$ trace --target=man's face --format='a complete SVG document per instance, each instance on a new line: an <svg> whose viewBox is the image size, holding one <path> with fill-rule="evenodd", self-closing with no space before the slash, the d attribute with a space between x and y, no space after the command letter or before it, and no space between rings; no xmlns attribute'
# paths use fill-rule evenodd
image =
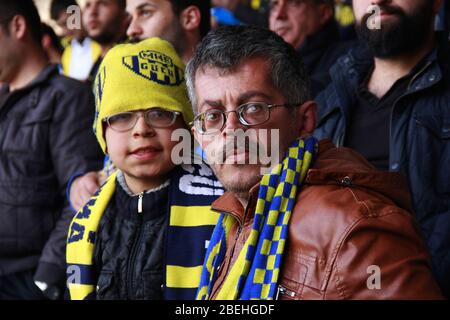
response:
<svg viewBox="0 0 450 320"><path fill-rule="evenodd" d="M231 133L237 131L247 132L252 128L256 133L256 140L251 139L250 144L257 145L265 150L267 155L277 153L278 158L282 159L290 143L299 136L301 125L295 115L295 110L282 107L271 108L269 121L250 128L239 122L236 113L232 112L227 114L227 120L222 132L212 135L202 135L194 128L193 130L196 138L207 155L209 161L215 173L227 190L237 194L246 194L261 178L263 164L249 161L249 151L247 147L242 150L229 153L221 163L215 163L211 156L212 154L224 156L225 152L225 147L230 140ZM197 112L202 113L208 110L232 111L242 104L250 102L263 102L269 104L283 104L288 102L279 89L273 85L268 62L261 58L252 58L244 61L235 71L226 74L215 68L206 68L198 70L195 77L195 89L197 100ZM279 141L270 141L272 129L279 129ZM275 150L271 150L271 145L276 145ZM264 131L268 134L263 136ZM272 166L277 164L272 162Z"/></svg>
<svg viewBox="0 0 450 320"><path fill-rule="evenodd" d="M357 0L353 4L355 16L357 23L357 31L361 40L365 42L373 49L375 56L382 58L393 56L404 53L415 51L423 45L430 36L433 26L435 1L425 0L382 0L378 1L364 0Z"/></svg>
<svg viewBox="0 0 450 320"><path fill-rule="evenodd" d="M127 0L127 11L131 18L131 21L127 31L127 35L131 41L141 41L153 37L158 37L170 42L178 51L181 46L183 35L181 26L177 16L173 12L172 6L169 0Z"/></svg>
<svg viewBox="0 0 450 320"><path fill-rule="evenodd" d="M270 0L269 28L283 38L286 42L290 43L293 47L298 49L303 43L307 37L319 31L322 25L320 15L320 6L316 4L311 0Z"/></svg>
<svg viewBox="0 0 450 320"><path fill-rule="evenodd" d="M114 0L87 0L83 12L83 24L89 36L100 43L110 43L119 38L121 33L125 14L119 4Z"/></svg>

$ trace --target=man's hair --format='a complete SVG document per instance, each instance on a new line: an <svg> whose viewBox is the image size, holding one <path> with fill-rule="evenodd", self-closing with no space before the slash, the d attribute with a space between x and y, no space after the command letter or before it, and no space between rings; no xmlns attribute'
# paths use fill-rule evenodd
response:
<svg viewBox="0 0 450 320"><path fill-rule="evenodd" d="M126 9L126 0L115 0L118 5L121 9L121 10L125 11Z"/></svg>
<svg viewBox="0 0 450 320"><path fill-rule="evenodd" d="M59 19L59 17L63 12L67 12L67 8L71 6L76 6L78 5L76 1L74 0L52 0L50 7L50 13L51 19L55 21Z"/></svg>
<svg viewBox="0 0 450 320"><path fill-rule="evenodd" d="M222 26L208 34L199 45L194 55L186 67L186 80L190 99L195 111L197 103L195 93L195 76L198 69L216 68L225 73L232 73L246 60L250 58L262 58L267 60L270 65L272 81L275 87L281 91L288 103L297 104L302 104L310 98L308 77L299 54L295 49L275 33L267 29L253 26Z"/></svg>
<svg viewBox="0 0 450 320"><path fill-rule="evenodd" d="M8 29L9 24L13 18L17 15L23 16L26 22L28 31L32 37L37 43L41 43L42 36L41 23L40 17L37 9L33 1L34 0L0 0L0 25L5 31L8 35L9 30Z"/></svg>
<svg viewBox="0 0 450 320"><path fill-rule="evenodd" d="M185 9L190 6L195 6L199 8L201 16L200 29L200 35L202 39L210 30L210 22L211 0L170 0L174 13L179 16L181 12Z"/></svg>

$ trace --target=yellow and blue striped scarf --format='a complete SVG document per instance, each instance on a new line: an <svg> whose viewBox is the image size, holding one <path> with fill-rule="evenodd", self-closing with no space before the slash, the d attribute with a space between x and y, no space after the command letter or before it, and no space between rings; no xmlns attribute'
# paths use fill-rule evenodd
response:
<svg viewBox="0 0 450 320"><path fill-rule="evenodd" d="M283 253L288 232L288 224L295 204L297 193L315 157L318 147L316 139L312 137L307 139L300 139L295 141L288 150L285 159L273 169L271 173L263 176L260 185L252 229L248 238L237 259L226 278L216 298L220 300L234 300L238 299L247 300L259 299L268 300L274 299ZM225 256L229 231L236 221L232 216L222 214L214 230L206 255L197 296L197 300L209 300L217 276L217 271Z"/></svg>

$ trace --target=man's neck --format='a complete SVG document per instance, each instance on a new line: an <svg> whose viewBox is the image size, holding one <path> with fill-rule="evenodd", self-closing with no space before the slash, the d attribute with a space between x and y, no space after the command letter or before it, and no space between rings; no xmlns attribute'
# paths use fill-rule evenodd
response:
<svg viewBox="0 0 450 320"><path fill-rule="evenodd" d="M14 91L25 87L35 79L49 63L47 58L44 53L38 48L29 48L28 50L24 50L23 62L20 67L14 78L9 83L9 90ZM28 54L25 53L28 52Z"/></svg>
<svg viewBox="0 0 450 320"><path fill-rule="evenodd" d="M105 56L110 49L116 44L114 43L108 43L106 44L100 44L102 50L101 57L105 57Z"/></svg>
<svg viewBox="0 0 450 320"><path fill-rule="evenodd" d="M180 50L181 56L180 56L184 64L186 65L192 57L197 46L199 42L200 44L201 38L199 32L195 33L186 33L185 36L185 40L186 40L185 44L182 49L181 47Z"/></svg>
<svg viewBox="0 0 450 320"><path fill-rule="evenodd" d="M244 209L246 208L248 204L248 200L249 194L247 193L243 194L245 193L239 194L235 193L235 196L236 198L241 204Z"/></svg>
<svg viewBox="0 0 450 320"><path fill-rule="evenodd" d="M409 74L414 67L431 51L435 44L434 36L430 36L428 41L423 45L421 49L411 52L393 57L385 58L374 58L375 67L368 83L368 90L379 98L382 98L394 84L399 79Z"/></svg>

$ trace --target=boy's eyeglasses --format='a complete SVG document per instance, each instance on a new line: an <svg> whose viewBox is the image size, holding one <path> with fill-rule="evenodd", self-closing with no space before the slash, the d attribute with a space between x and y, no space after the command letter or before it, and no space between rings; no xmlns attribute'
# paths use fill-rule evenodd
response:
<svg viewBox="0 0 450 320"><path fill-rule="evenodd" d="M264 123L270 119L270 113L272 108L281 107L294 107L299 104L269 104L261 102L250 102L239 106L234 111L224 111L215 109L209 110L196 116L191 124L195 126L196 130L203 135L217 134L223 130L229 113L236 112L239 122L246 126L256 126Z"/></svg>
<svg viewBox="0 0 450 320"><path fill-rule="evenodd" d="M169 127L175 123L177 117L181 113L158 108L153 108L145 111L127 112L119 113L109 117L103 119L112 130L120 132L125 132L130 130L134 128L138 120L141 116L144 117L146 124L154 128L164 128Z"/></svg>

